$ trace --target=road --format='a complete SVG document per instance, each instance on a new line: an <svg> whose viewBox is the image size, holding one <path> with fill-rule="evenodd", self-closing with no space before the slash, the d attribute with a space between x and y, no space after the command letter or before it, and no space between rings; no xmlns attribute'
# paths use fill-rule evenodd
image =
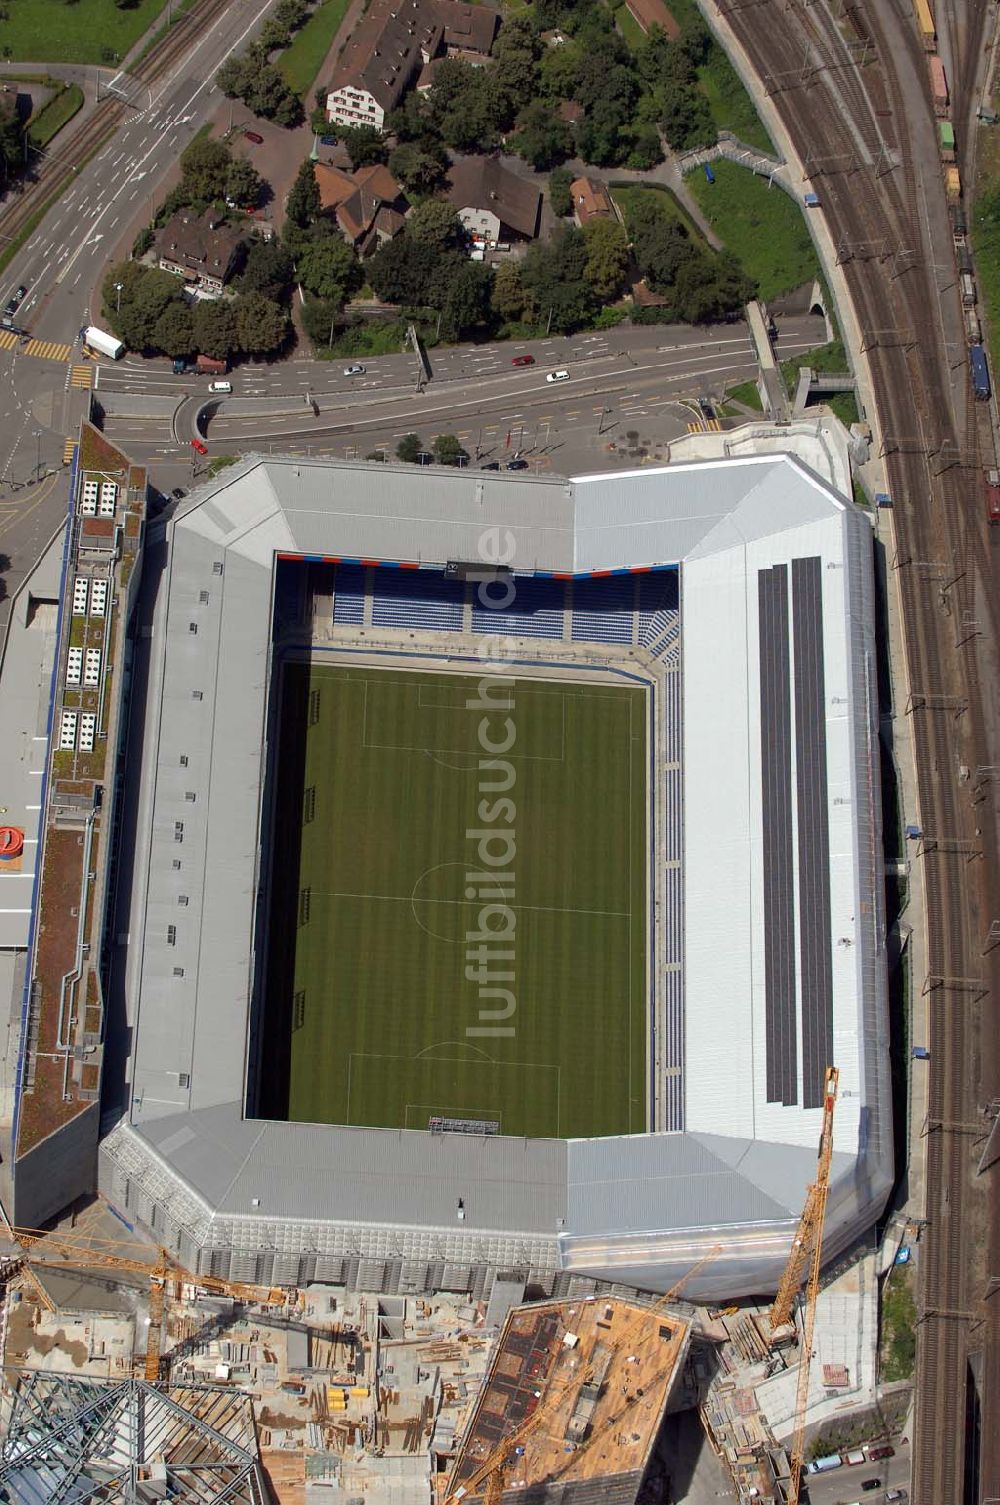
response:
<svg viewBox="0 0 1000 1505"><path fill-rule="evenodd" d="M637 338L631 350L624 345L628 335L584 335L523 345L467 346L431 351L432 380L418 393L415 389L416 366L412 355L371 360L363 374L348 378L341 364L304 361L277 368L245 368L232 374L233 396L212 398L205 379L176 378L166 368L102 367L95 394L106 410L105 431L141 458L183 453L193 435L202 435L215 453L228 453L262 444L291 446L296 452L367 451L386 444L393 450L402 434L416 430L428 443L437 432L453 432L471 440L483 429L543 432L549 455L563 448L575 455L584 432L611 442L632 421L664 438L667 431L653 421L672 414L669 438L702 420L695 399L721 395L728 386L757 374L744 325L727 325L715 329L665 328L631 331ZM824 324L819 317L806 316L779 322L779 353L784 357L799 355L824 341ZM549 384L547 372L568 369L568 381ZM513 369L512 361L531 352L535 365Z"/></svg>
<svg viewBox="0 0 1000 1505"><path fill-rule="evenodd" d="M79 169L71 185L7 268L0 289L4 302L13 287L23 283L29 290L16 315L19 326L52 349L50 359L20 355L0 367L0 483L25 476L33 463L29 410L34 396L47 384L57 395L68 382L66 366L82 326L89 322L90 294L103 278L117 242L137 216L151 214L159 195L159 185L200 126L218 106L219 96L212 81L221 62L247 42L274 0L233 0L223 7L204 7L184 25L192 43L148 86L121 74L107 86L124 104L118 107L123 123L95 157ZM42 465L55 465L61 462L64 437L58 426L61 405L55 397L51 422L42 422ZM67 168L74 140L60 147L58 137L51 161ZM80 133L79 150L83 153L93 141L86 131Z"/></svg>

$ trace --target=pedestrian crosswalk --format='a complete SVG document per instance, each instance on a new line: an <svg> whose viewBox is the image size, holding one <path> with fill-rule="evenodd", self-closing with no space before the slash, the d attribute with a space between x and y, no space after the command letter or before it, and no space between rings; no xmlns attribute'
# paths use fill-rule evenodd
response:
<svg viewBox="0 0 1000 1505"><path fill-rule="evenodd" d="M68 360L72 350L72 345L66 343L31 339L24 348L23 353L29 357L64 362Z"/></svg>
<svg viewBox="0 0 1000 1505"><path fill-rule="evenodd" d="M688 432L692 434L706 432L720 432L722 428L721 421L717 418L712 418L699 422L688 422L687 427Z"/></svg>
<svg viewBox="0 0 1000 1505"><path fill-rule="evenodd" d="M0 349L11 349L15 347L18 341L18 337L13 331L7 330L0 330Z"/></svg>
<svg viewBox="0 0 1000 1505"><path fill-rule="evenodd" d="M70 378L70 385L75 388L91 389L92 384L92 375L93 367L86 364L74 364L71 369Z"/></svg>
<svg viewBox="0 0 1000 1505"><path fill-rule="evenodd" d="M77 441L74 437L65 439L62 461L63 465L67 465L71 464Z"/></svg>

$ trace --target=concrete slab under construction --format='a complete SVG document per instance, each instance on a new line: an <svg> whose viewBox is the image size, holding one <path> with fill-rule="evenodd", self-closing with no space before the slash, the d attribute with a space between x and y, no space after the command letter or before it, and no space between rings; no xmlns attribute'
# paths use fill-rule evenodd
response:
<svg viewBox="0 0 1000 1505"><path fill-rule="evenodd" d="M668 1402L683 1369L691 1334L691 1323L680 1315L622 1300L593 1298L582 1302L549 1302L514 1310L507 1320L449 1481L449 1492L468 1502L482 1497L488 1479L478 1477L488 1461L503 1465L504 1500L530 1488L535 1503L557 1497L562 1502L603 1501L632 1505L646 1476Z"/></svg>

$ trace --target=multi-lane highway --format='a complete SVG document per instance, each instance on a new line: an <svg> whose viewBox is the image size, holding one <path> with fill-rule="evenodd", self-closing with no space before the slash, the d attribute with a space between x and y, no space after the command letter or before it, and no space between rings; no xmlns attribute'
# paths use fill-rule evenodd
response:
<svg viewBox="0 0 1000 1505"><path fill-rule="evenodd" d="M168 367L102 366L96 389L108 432L138 455L178 453L196 435L208 440L213 452L226 453L269 442L317 453L395 444L404 433L416 431L428 442L438 432L455 432L474 441L480 433L532 433L533 444L516 443L518 449L544 448L548 455L567 447L575 457L586 437L603 440L604 451L631 419L660 436L685 431L689 423L702 421L695 398L721 395L729 384L753 377L756 367L745 326L738 324L713 329L663 328L545 340L528 345L494 344L450 348L430 352L431 380L417 387L418 368L412 356L382 357L350 377L342 363L303 361L280 367L250 367L231 374L232 396L212 397L205 379L173 376ZM802 316L779 322L779 352L784 358L799 355L824 341L824 323L818 316ZM569 380L552 385L545 377L556 369L569 370ZM535 364L525 367L512 364L530 355ZM496 446L479 442L474 446L485 453Z"/></svg>

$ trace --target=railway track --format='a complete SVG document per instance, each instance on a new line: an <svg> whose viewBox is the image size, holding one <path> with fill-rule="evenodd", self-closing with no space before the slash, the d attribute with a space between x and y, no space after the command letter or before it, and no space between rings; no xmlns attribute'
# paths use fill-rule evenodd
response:
<svg viewBox="0 0 1000 1505"><path fill-rule="evenodd" d="M927 904L931 1066L927 1156L928 1220L922 1247L913 1505L962 1505L965 1482L964 1431L971 1292L971 1140L959 1130L976 1116L975 1006L966 981L982 974L983 959L973 925L982 874L969 865L972 851L995 848L992 809L973 822L970 801L960 793L959 762L990 764L980 704L977 633L965 626L978 620L997 642L998 593L987 588L993 570L982 518L979 428L974 403L954 399L947 340L932 314L940 300L936 269L945 248L929 245L920 210L924 202L904 116L917 86L927 102L927 131L933 133L923 52L910 21L908 38L889 37L875 5L856 15L854 32L871 39L880 76L879 96L891 106L897 130L888 140L856 54L839 28L851 11L835 20L823 5L780 7L773 1L775 25L760 24L768 4L729 11L728 19L759 75L765 80L812 177L821 177L825 211L846 244L868 249L848 255L845 272L861 328L875 335L869 354L894 503L898 572L906 631L921 819L927 837L921 854ZM968 106L982 36L973 19L956 40L962 62L955 84L959 103ZM908 90L899 77L909 69Z"/></svg>
<svg viewBox="0 0 1000 1505"><path fill-rule="evenodd" d="M0 209L0 246L15 240L41 209L68 189L77 173L134 109L126 100L107 95L96 107L88 119L41 159L33 177L20 193L10 195ZM177 58L194 45L216 20L227 0L200 0L199 4L173 26L150 50L128 77L133 84L145 88L152 86L166 73Z"/></svg>

